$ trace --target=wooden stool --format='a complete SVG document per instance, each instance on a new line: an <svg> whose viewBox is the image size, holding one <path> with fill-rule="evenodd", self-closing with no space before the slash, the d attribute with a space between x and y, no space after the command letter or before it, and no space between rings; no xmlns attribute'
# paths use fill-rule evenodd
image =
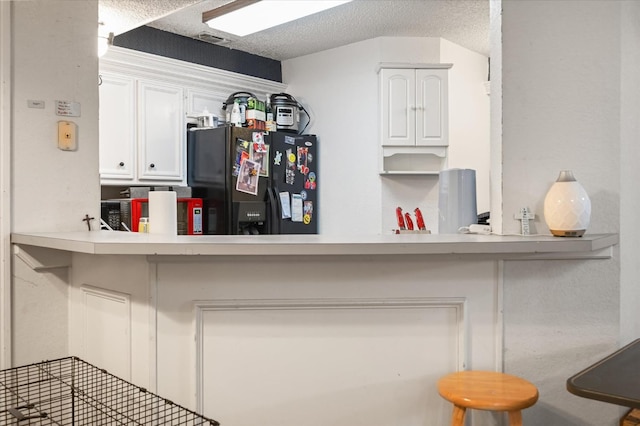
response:
<svg viewBox="0 0 640 426"><path fill-rule="evenodd" d="M538 389L528 381L515 376L497 372L481 371L462 371L446 375L438 381L438 391L441 396L454 404L451 426L463 426L466 408L482 410L508 412L510 426L522 426L521 410L532 406L538 399Z"/></svg>

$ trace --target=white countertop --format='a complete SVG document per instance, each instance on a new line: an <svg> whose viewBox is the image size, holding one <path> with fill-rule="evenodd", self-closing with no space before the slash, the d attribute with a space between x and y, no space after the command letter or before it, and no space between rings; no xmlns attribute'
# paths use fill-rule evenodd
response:
<svg viewBox="0 0 640 426"><path fill-rule="evenodd" d="M465 234L419 234L348 236L302 235L218 236L170 236L150 234L104 231L37 233L12 233L11 242L20 246L30 246L89 254L182 256L187 255L216 256L257 255L282 255L286 256L299 255L458 255L485 255L496 258L512 259L573 258L607 258L612 256L612 247L619 242L618 234L590 234L577 238L567 238L548 236L508 236Z"/></svg>

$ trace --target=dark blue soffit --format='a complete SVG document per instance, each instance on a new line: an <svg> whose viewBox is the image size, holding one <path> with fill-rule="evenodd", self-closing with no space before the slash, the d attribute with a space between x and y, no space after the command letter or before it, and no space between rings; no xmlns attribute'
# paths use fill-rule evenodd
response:
<svg viewBox="0 0 640 426"><path fill-rule="evenodd" d="M202 65L234 72L278 82L282 82L281 62L279 61L219 46L146 26L143 26L114 37L114 45L130 49Z"/></svg>

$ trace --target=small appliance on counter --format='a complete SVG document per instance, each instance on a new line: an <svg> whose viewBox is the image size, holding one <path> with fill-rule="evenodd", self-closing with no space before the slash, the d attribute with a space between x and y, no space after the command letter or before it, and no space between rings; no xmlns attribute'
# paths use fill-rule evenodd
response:
<svg viewBox="0 0 640 426"><path fill-rule="evenodd" d="M285 93L273 94L267 97L266 102L262 101L253 93L247 91L233 92L223 103L222 109L225 113L225 123L233 127L242 127L265 131L278 131L291 133L302 134L310 123L311 117L305 108L292 95ZM306 116L306 123L302 127L301 118L301 112ZM198 127L218 127L216 126L202 126L198 121Z"/></svg>
<svg viewBox="0 0 640 426"><path fill-rule="evenodd" d="M149 191L171 191L176 192L177 198L192 198L192 191L190 187L186 186L155 186L153 187L128 187L124 189L119 192L120 198L148 198ZM104 198L110 198L109 196Z"/></svg>
<svg viewBox="0 0 640 426"><path fill-rule="evenodd" d="M240 127L247 127L246 113L250 99L257 99L257 96L250 92L240 91L231 94L223 104L222 110L225 111L226 118L225 116L226 123L234 123ZM238 117L232 117L232 115L238 114Z"/></svg>
<svg viewBox="0 0 640 426"><path fill-rule="evenodd" d="M142 218L149 218L149 201L148 196L144 198L127 198L104 200L101 203L101 218L112 230L139 232L138 228ZM202 219L203 211L203 200L199 198L186 198L178 196L176 208L177 235L203 235ZM149 227L153 227L153 223L150 223Z"/></svg>
<svg viewBox="0 0 640 426"><path fill-rule="evenodd" d="M210 112L205 108L202 112L196 115L191 115L187 118L191 118L196 119L197 127L202 128L213 128L218 127L218 117Z"/></svg>
<svg viewBox="0 0 640 426"><path fill-rule="evenodd" d="M304 108L293 96L286 93L279 93L270 96L270 104L272 109L277 131L281 131L302 134L311 121L310 115L308 113ZM303 112L307 117L307 122L301 130L300 125L300 113Z"/></svg>
<svg viewBox="0 0 640 426"><path fill-rule="evenodd" d="M475 170L469 169L449 169L443 170L439 173L438 227L438 233L443 234L447 234L458 233L460 228L469 226L478 223L476 192L476 177Z"/></svg>

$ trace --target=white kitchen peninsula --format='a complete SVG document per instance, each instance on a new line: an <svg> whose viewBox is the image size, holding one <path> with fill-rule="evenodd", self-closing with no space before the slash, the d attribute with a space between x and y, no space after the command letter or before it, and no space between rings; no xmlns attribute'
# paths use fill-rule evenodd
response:
<svg viewBox="0 0 640 426"><path fill-rule="evenodd" d="M166 236L101 231L68 233L23 233L11 235L17 256L33 269L45 272L69 267L69 352L228 425L326 425L345 426L378 424L439 425L448 423L451 407L438 396L435 383L439 376L458 369L502 369L501 270L503 259L574 259L579 262L610 258L618 241L617 234L587 235L582 238L529 237L470 235L393 235L357 237L314 236ZM474 425L495 424L490 414L477 412Z"/></svg>

